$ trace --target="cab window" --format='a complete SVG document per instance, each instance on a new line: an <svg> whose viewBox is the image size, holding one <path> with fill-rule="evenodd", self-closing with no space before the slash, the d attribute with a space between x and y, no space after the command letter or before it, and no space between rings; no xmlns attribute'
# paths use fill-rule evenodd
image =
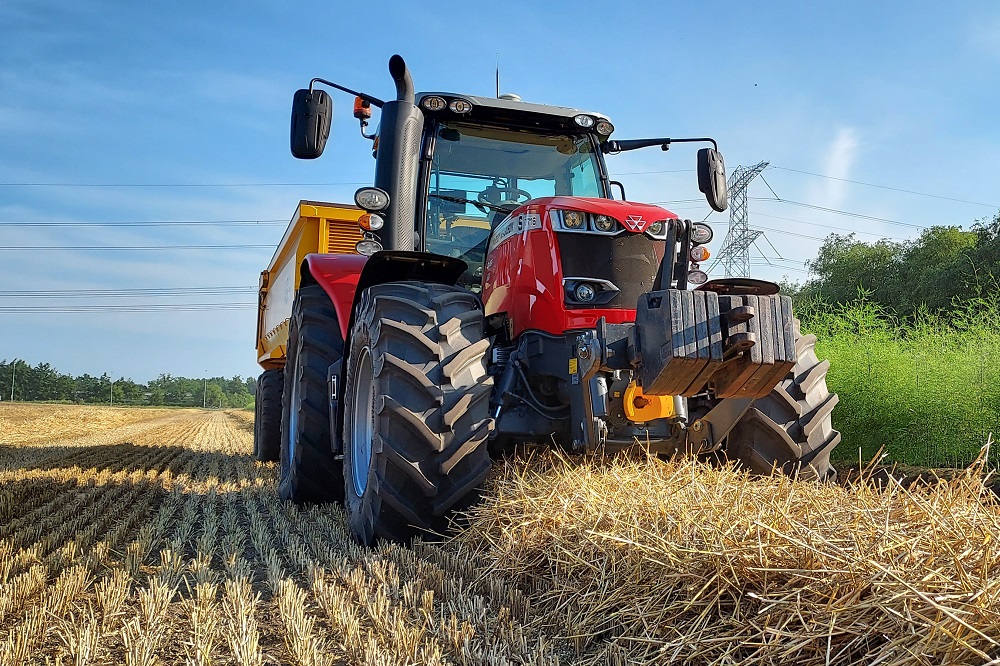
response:
<svg viewBox="0 0 1000 666"><path fill-rule="evenodd" d="M428 251L464 259L471 267L462 280L469 287L479 284L490 230L519 205L538 197L561 195L602 197L604 191L597 163L596 145L590 136L538 132L460 123L446 123L438 126L433 156L430 165L428 203L424 233Z"/></svg>

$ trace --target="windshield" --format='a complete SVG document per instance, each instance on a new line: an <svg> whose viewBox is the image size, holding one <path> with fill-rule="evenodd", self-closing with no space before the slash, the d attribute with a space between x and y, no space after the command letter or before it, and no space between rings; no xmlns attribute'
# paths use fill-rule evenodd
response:
<svg viewBox="0 0 1000 666"><path fill-rule="evenodd" d="M438 127L429 181L428 207L426 221L426 247L429 252L461 258L469 264L470 270L463 278L463 284L471 287L479 284L490 230L519 205L533 198L557 195L604 197L595 143L588 135L551 134L457 123L445 123Z"/></svg>

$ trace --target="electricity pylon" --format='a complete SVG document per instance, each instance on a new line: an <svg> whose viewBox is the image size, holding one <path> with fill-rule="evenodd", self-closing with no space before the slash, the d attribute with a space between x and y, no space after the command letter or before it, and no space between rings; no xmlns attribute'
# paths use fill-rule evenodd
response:
<svg viewBox="0 0 1000 666"><path fill-rule="evenodd" d="M727 186L729 194L730 224L728 232L718 256L717 263L721 262L725 268L725 277L750 277L749 248L763 232L755 230L749 230L748 223L747 189L750 182L768 166L768 161L763 161L751 167L738 166L731 174Z"/></svg>

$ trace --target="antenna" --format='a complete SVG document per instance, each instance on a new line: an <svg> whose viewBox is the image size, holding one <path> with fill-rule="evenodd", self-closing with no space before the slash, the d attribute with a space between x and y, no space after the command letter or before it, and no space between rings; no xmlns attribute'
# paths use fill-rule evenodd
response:
<svg viewBox="0 0 1000 666"><path fill-rule="evenodd" d="M499 100L500 97L500 85L499 62L499 55L497 52L496 57L496 95Z"/></svg>
<svg viewBox="0 0 1000 666"><path fill-rule="evenodd" d="M715 264L722 263L725 268L725 277L750 277L749 248L763 232L749 229L748 222L747 190L749 183L769 165L768 161L762 161L751 167L738 166L731 174L728 185L730 196L730 227Z"/></svg>

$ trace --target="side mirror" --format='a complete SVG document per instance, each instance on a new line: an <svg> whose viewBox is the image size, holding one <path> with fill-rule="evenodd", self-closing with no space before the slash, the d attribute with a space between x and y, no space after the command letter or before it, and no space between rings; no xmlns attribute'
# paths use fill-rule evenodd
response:
<svg viewBox="0 0 1000 666"><path fill-rule="evenodd" d="M697 171L700 191L706 196L706 200L713 210L720 212L725 211L728 205L728 196L725 167L722 154L716 150L711 148L699 149L697 156Z"/></svg>
<svg viewBox="0 0 1000 666"><path fill-rule="evenodd" d="M293 156L299 159L315 159L322 155L331 129L333 104L329 94L321 90L302 89L296 92L293 99L291 122L290 145Z"/></svg>

